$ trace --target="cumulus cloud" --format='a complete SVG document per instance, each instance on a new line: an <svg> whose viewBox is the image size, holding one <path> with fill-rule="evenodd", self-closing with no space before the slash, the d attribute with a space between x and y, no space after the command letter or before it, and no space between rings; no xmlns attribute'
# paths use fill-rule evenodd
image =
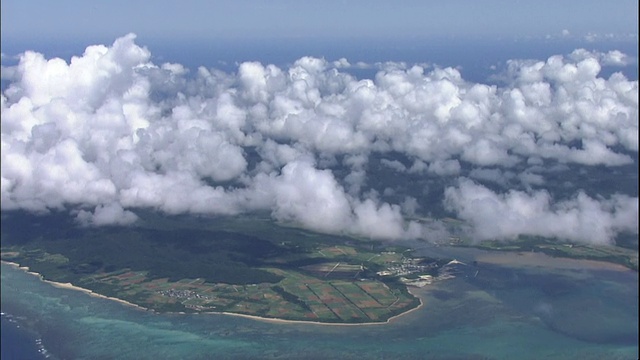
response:
<svg viewBox="0 0 640 360"><path fill-rule="evenodd" d="M109 46L95 45L68 61L28 51L20 55L18 65L2 67L2 79L8 83L1 96L1 197L3 210L22 209L33 211L73 208L78 221L88 225L127 224L135 221L135 209L148 208L172 214L189 213L233 215L251 211L269 211L275 220L296 223L313 230L381 238L425 238L434 226L407 219L418 211L430 212L423 201L388 179L378 179L368 160L377 156L385 170L412 179L451 179L462 175L507 186L517 183L530 190L547 184L543 175L522 168L547 163L613 167L635 163L638 149L638 83L616 73L605 79L599 76L602 66L627 64L630 60L621 52L600 53L580 50L542 60L510 60L503 86L467 82L457 69L389 62L372 65L303 57L287 68L256 62L239 63L236 74L207 68L187 69L179 64L152 64L150 51L136 44L134 34L128 34ZM512 225L493 232L482 226L493 218L479 218L465 200L471 197L469 189L477 190L498 214L514 210L513 224L522 224L528 215L547 231L541 235L581 241L606 242L619 231L637 231L637 224L626 215L634 209L624 195L602 200L579 192L572 202L555 204L550 197L539 192L496 194L464 179L443 194L448 208L473 224L479 237L506 237L535 232L532 225ZM373 79L359 79L341 69L378 68ZM565 220L574 231L541 225L544 220ZM585 220L596 213L602 216L599 225Z"/></svg>
<svg viewBox="0 0 640 360"><path fill-rule="evenodd" d="M502 194L496 193L485 187L465 178L461 178L456 186L445 189L445 203L448 208L455 211L463 219L471 223L477 240L495 239L513 239L521 235L530 235L597 244L611 244L616 233L622 231L638 233L638 198L624 195L615 195L608 199L593 199L581 191L574 198L554 203L549 193L544 190L530 192L516 191L512 190Z"/></svg>
<svg viewBox="0 0 640 360"><path fill-rule="evenodd" d="M75 218L83 225L90 226L113 225L127 225L136 221L137 217L133 212L125 210L118 203L110 203L112 204L101 205L97 206L93 212L91 212L84 210L79 210Z"/></svg>
<svg viewBox="0 0 640 360"><path fill-rule="evenodd" d="M259 189L264 189L272 193L274 197L273 213L275 218L279 220L299 222L313 229L336 232L344 229L349 223L351 214L349 200L329 170L317 170L311 164L304 162L292 162L284 166L280 175L263 180L259 177L257 181Z"/></svg>

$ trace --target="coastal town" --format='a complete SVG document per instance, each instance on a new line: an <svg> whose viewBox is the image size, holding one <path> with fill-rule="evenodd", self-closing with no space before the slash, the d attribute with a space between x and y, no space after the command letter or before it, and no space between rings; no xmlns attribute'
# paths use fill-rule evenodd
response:
<svg viewBox="0 0 640 360"><path fill-rule="evenodd" d="M436 281L448 280L454 278L459 274L463 272L459 267L467 264L454 259L440 266L438 261L434 260L427 262L422 258L403 258L401 262L390 266L385 270L377 272L377 275L384 277L396 277L401 282L409 286L422 287L430 284Z"/></svg>

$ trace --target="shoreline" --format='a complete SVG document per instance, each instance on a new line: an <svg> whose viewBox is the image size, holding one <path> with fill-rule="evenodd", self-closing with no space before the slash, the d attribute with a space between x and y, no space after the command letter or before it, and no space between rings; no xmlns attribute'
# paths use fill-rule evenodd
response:
<svg viewBox="0 0 640 360"><path fill-rule="evenodd" d="M264 317L254 315L226 312L204 312L192 314L221 315L236 316L264 322L293 325L298 324L330 326L361 326L384 325L391 323L394 320L419 309L424 306L423 298L411 292L410 287L407 287L409 293L419 299L419 305L416 307L391 317L385 321L381 322L345 323L337 323L323 322L304 320L293 320ZM28 267L9 261L1 260L2 263L26 272L37 277L43 282L47 283L55 287L65 289L79 291L94 297L110 300L141 310L159 314L163 314L142 306L129 302L125 300L100 294L88 289L77 286L70 283L64 283L47 280L41 274L31 271ZM182 312L168 312L164 314L186 315L188 313Z"/></svg>
<svg viewBox="0 0 640 360"><path fill-rule="evenodd" d="M327 326L365 326L386 325L397 319L422 308L425 304L421 296L414 294L408 286L408 292L419 300L419 305L416 307L391 317L385 321L377 322L347 323L340 323L322 322L306 320L292 320L273 318L263 317L255 315L225 312L206 312L202 314L215 315L220 315L218 314L248 318L253 320L277 324L288 324L293 325L297 324Z"/></svg>
<svg viewBox="0 0 640 360"><path fill-rule="evenodd" d="M33 275L37 277L43 282L47 283L55 287L65 289L79 291L87 294L94 297L115 301L125 305L130 306L136 308L140 310L149 311L154 311L139 305L129 302L125 300L100 294L88 289L77 286L70 283L64 283L47 280L40 274L36 272L31 271L29 267L23 266L13 262L2 260L2 263L24 271L28 274Z"/></svg>

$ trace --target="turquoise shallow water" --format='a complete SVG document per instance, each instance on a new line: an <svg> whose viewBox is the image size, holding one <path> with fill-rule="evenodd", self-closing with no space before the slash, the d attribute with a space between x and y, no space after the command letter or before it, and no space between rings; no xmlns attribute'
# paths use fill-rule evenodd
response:
<svg viewBox="0 0 640 360"><path fill-rule="evenodd" d="M125 306L114 301L93 297L81 292L56 288L25 272L2 264L2 311L20 319L21 325L36 330L49 354L66 359L328 359L572 359L636 359L638 355L638 277L636 272L599 269L592 267L564 269L529 266L492 265L478 264L478 275L458 278L417 290L427 305L386 325L362 326L330 326L303 324L277 324L226 315L159 315Z"/></svg>

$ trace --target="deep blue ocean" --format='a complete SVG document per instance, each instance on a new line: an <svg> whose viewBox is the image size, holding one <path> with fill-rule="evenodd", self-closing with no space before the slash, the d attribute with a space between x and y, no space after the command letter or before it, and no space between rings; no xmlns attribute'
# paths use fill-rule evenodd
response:
<svg viewBox="0 0 640 360"><path fill-rule="evenodd" d="M223 40L219 39L197 40L172 40L137 37L136 44L148 47L152 54L151 61L158 65L167 62L183 64L193 72L200 66L231 72L235 72L239 63L253 61L285 67L306 55L333 61L345 58L352 64L363 62L369 64L388 62L404 62L409 65L416 64L427 64L443 67L454 67L460 70L464 79L468 81L485 83L511 59L530 59L545 60L552 55L566 55L577 49L604 51L618 50L637 59L638 55L637 41L606 41L590 42L582 40L537 39L525 40L496 40L431 38L416 36L415 38L397 39L251 39ZM80 56L88 45L98 44L111 45L115 39L103 39L92 41L47 42L43 41L16 42L11 39L2 39L3 65L15 63L15 55L27 50L35 50L49 57L59 57L68 61L73 56ZM601 75L606 78L612 72L621 71L630 79L638 79L637 61L624 68L603 68ZM375 69L364 70L350 69L351 73L360 78L370 78L376 73Z"/></svg>
<svg viewBox="0 0 640 360"><path fill-rule="evenodd" d="M0 322L1 325L0 330L1 335L0 340L0 358L5 359L43 359L48 358L42 352L39 335L21 325L18 319L15 319L12 315L3 313Z"/></svg>

